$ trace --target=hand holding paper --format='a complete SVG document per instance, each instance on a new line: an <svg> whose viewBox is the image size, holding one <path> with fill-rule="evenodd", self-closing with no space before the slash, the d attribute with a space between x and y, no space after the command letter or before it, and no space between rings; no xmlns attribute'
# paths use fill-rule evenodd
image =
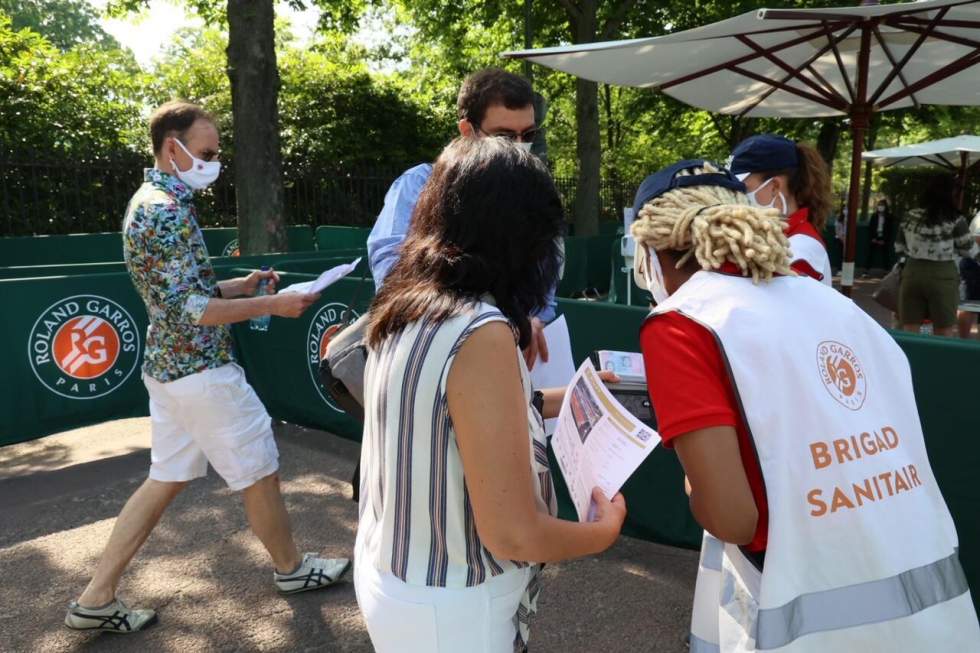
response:
<svg viewBox="0 0 980 653"><path fill-rule="evenodd" d="M328 287L353 272L361 261L361 257L351 263L339 265L323 272L316 280L292 284L280 291L280 294L285 293L297 293L315 294L320 293Z"/></svg>

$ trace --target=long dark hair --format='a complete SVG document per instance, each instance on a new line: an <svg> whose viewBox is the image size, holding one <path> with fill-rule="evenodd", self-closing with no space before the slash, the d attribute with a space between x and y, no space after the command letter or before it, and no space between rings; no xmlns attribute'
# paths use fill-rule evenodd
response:
<svg viewBox="0 0 980 653"><path fill-rule="evenodd" d="M953 175L945 171L931 173L922 180L919 185L920 191L918 199L918 206L923 210L926 223L937 224L954 220L959 216L955 203L956 181Z"/></svg>
<svg viewBox="0 0 980 653"><path fill-rule="evenodd" d="M531 331L528 315L546 304L548 293L558 276L561 260L558 241L564 225L561 201L546 167L536 158L503 138L458 138L442 152L414 210L408 234L401 248L401 255L372 303L368 342L375 348L387 337L404 329L410 323L424 318L443 321L489 294L502 313L517 327L521 348L530 343Z"/></svg>

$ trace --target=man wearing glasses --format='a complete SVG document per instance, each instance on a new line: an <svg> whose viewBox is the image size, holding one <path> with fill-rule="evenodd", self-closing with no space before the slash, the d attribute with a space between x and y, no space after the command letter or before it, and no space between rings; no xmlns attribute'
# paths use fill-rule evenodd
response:
<svg viewBox="0 0 980 653"><path fill-rule="evenodd" d="M459 92L457 103L459 133L465 137L501 137L513 140L521 147L529 151L538 133L534 109L534 93L529 82L524 78L497 68L488 68L472 74L464 80ZM376 288L380 289L386 276L399 257L401 244L407 233L413 211L421 191L432 171L432 164L426 163L410 168L394 182L386 194L385 202L367 241L369 261ZM557 306L555 295L557 279L549 295L548 306L532 317L533 339L525 354L525 358L530 369L539 357L544 361L548 360L547 346L542 332L545 325L555 318Z"/></svg>

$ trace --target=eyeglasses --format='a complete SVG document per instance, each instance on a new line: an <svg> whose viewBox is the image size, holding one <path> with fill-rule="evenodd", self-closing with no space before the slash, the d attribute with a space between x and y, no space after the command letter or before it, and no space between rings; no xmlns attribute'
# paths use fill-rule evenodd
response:
<svg viewBox="0 0 980 653"><path fill-rule="evenodd" d="M540 128L536 126L528 129L522 132L517 132L509 130L501 130L491 133L484 131L479 124L474 123L473 125L476 131L485 135L483 136L504 138L516 142L533 143L540 131Z"/></svg>

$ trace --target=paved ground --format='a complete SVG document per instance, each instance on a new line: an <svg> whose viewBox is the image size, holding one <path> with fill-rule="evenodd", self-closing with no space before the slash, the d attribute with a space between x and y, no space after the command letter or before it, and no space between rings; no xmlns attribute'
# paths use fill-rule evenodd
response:
<svg viewBox="0 0 980 653"><path fill-rule="evenodd" d="M323 591L283 599L272 590L271 571L260 544L250 535L239 499L214 476L193 483L171 507L125 578L119 594L131 603L156 607L162 621L144 633L125 635L74 633L61 627L65 606L82 589L123 503L144 478L148 464L149 419L131 419L95 426L0 449L0 652L128 651L167 652L295 651L370 652L370 644L349 582ZM696 553L624 538L604 555L548 567L534 631L533 652L577 653L642 651L684 653L697 561ZM283 487L301 549L321 551L331 556L350 555L357 514L346 485L357 454L357 445L324 433L280 425L277 430L282 460Z"/></svg>

